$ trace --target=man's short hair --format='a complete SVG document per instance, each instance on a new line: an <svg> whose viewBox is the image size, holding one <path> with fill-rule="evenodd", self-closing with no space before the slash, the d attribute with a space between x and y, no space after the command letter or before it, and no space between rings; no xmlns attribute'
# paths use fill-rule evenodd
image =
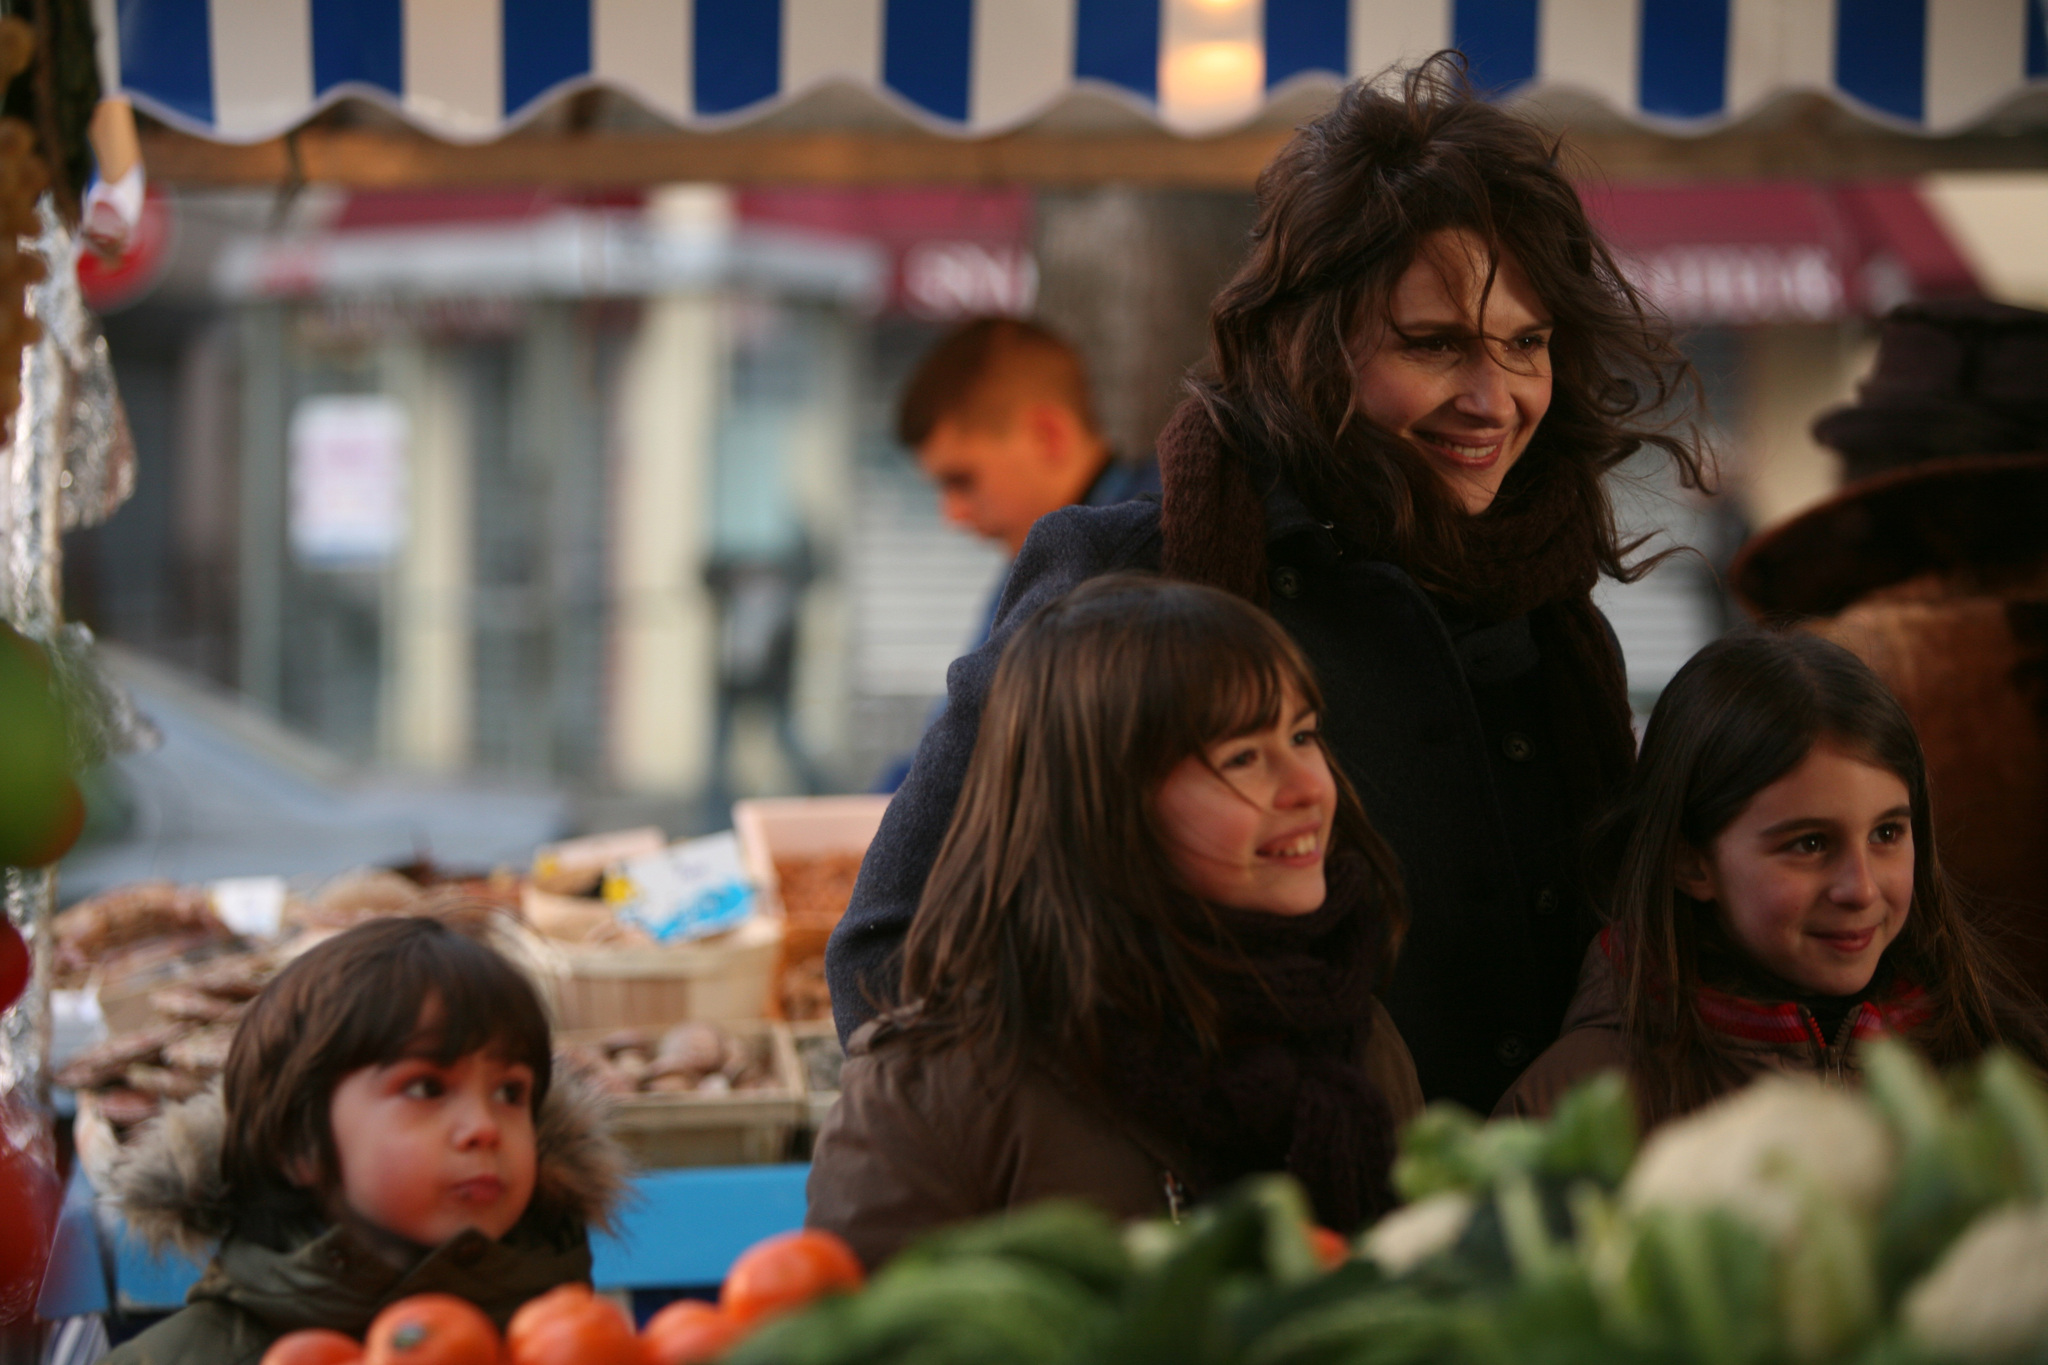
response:
<svg viewBox="0 0 2048 1365"><path fill-rule="evenodd" d="M1040 324L1008 317L980 317L961 324L939 341L918 365L904 390L897 412L897 437L905 447L916 450L940 424L950 421L984 429L1002 426L1024 402L1053 401L1071 410L1090 433L1098 429L1082 359L1068 342Z"/></svg>

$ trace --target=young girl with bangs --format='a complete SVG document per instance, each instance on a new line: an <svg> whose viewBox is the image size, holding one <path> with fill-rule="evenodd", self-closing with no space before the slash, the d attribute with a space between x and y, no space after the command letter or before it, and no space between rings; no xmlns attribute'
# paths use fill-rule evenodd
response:
<svg viewBox="0 0 2048 1365"><path fill-rule="evenodd" d="M1085 1200L1120 1218L1168 1214L1250 1172L1284 1170L1302 1180L1323 1223L1350 1232L1385 1210L1396 1129L1422 1107L1413 1061L1375 992L1385 980L1405 921L1395 863L1326 753L1316 722L1322 699L1300 651L1266 614L1216 589L1131 574L1094 579L1045 607L1017 632L997 669L954 817L903 949L902 1006L854 1034L837 1104L818 1136L809 1183L809 1222L841 1234L873 1265L928 1228L1056 1196Z"/></svg>
<svg viewBox="0 0 2048 1365"><path fill-rule="evenodd" d="M1611 851L1610 921L1589 950L1563 1036L1528 1069L1496 1113L1543 1116L1572 1085L1601 1070L1625 1069L1647 1123L1695 1109L1770 1069L1853 1081L1858 1043L1883 1034L1901 1035L1942 1066L1965 1062L2000 1041L2016 1046L2038 1065L2048 1058L2036 1001L2004 969L1967 917L1940 868L1922 749L1908 716L1871 670L1847 650L1809 634L1743 631L1703 648L1672 680L1653 711L1633 777L1601 837Z"/></svg>

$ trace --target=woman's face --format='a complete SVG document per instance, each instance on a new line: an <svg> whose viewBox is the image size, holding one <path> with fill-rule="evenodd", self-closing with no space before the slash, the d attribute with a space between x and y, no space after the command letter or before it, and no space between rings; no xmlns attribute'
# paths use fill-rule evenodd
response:
<svg viewBox="0 0 2048 1365"><path fill-rule="evenodd" d="M1185 889L1214 904L1234 909L1300 916L1320 908L1326 896L1324 864L1336 806L1336 785L1316 733L1316 717L1291 690L1276 725L1211 744L1202 754L1188 756L1169 772L1153 798L1153 814L1168 856Z"/></svg>
<svg viewBox="0 0 2048 1365"><path fill-rule="evenodd" d="M1364 416L1422 449L1471 515L1489 507L1547 411L1552 394L1549 315L1515 257L1503 250L1490 292L1486 286L1488 259L1484 242L1470 230L1448 229L1432 234L1392 290L1386 322L1367 338L1366 357L1356 376L1357 403Z"/></svg>
<svg viewBox="0 0 2048 1365"><path fill-rule="evenodd" d="M1914 853L1909 792L1898 776L1823 740L1790 772L1758 793L1704 854L1682 859L1678 889L1715 906L1724 929L1755 962L1804 992L1850 996L1868 985L1882 956L1906 922L1913 894Z"/></svg>

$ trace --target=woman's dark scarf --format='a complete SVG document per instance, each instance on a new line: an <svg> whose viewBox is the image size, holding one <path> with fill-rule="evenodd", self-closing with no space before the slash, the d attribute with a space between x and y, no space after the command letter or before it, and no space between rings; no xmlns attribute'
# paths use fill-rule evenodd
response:
<svg viewBox="0 0 2048 1365"><path fill-rule="evenodd" d="M1373 991L1388 946L1362 860L1337 856L1328 865L1328 894L1322 908L1304 917L1218 909L1213 946L1218 963L1204 978L1221 1007L1219 1047L1206 1051L1188 1030L1174 1029L1155 1037L1135 1033L1116 1049L1100 1079L1110 1103L1139 1128L1179 1148L1185 1167L1175 1172L1202 1198L1253 1172L1286 1171L1302 1182L1322 1223L1348 1234L1393 1206L1389 1177L1396 1139L1391 1109L1362 1066L1374 1014Z"/></svg>
<svg viewBox="0 0 2048 1365"><path fill-rule="evenodd" d="M1581 826L1606 804L1633 766L1634 744L1624 668L1617 647L1590 594L1600 575L1585 537L1556 535L1561 519L1593 515L1566 495L1542 492L1514 497L1505 499L1470 527L1461 595L1480 619L1497 620L1525 614L1542 659L1541 683L1576 825ZM1264 491L1278 475L1253 468L1260 456L1227 445L1209 408L1192 397L1180 406L1156 443L1161 476L1162 573L1224 589L1265 608L1268 604ZM1354 545L1372 546L1379 538L1375 527L1346 525L1332 513L1338 535Z"/></svg>

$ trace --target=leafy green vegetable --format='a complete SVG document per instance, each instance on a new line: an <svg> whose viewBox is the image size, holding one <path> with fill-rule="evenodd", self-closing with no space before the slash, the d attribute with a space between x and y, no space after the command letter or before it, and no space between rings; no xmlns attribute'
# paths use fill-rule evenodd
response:
<svg viewBox="0 0 2048 1365"><path fill-rule="evenodd" d="M1483 1365L2048 1365L2048 1091L2026 1065L2003 1053L1946 1082L1900 1044L1872 1044L1862 1053L1868 1089L1861 1097L1776 1077L1660 1130L1639 1151L1633 1103L1620 1077L1601 1077L1570 1095L1549 1122L1484 1123L1448 1105L1429 1109L1405 1134L1395 1182L1412 1203L1360 1237L1360 1258L1324 1274L1309 1243L1310 1213L1300 1190L1283 1176L1251 1180L1177 1224L1149 1222L1122 1229L1077 1204L1051 1204L933 1235L878 1274L867 1290L770 1325L732 1353L735 1365Z"/></svg>

